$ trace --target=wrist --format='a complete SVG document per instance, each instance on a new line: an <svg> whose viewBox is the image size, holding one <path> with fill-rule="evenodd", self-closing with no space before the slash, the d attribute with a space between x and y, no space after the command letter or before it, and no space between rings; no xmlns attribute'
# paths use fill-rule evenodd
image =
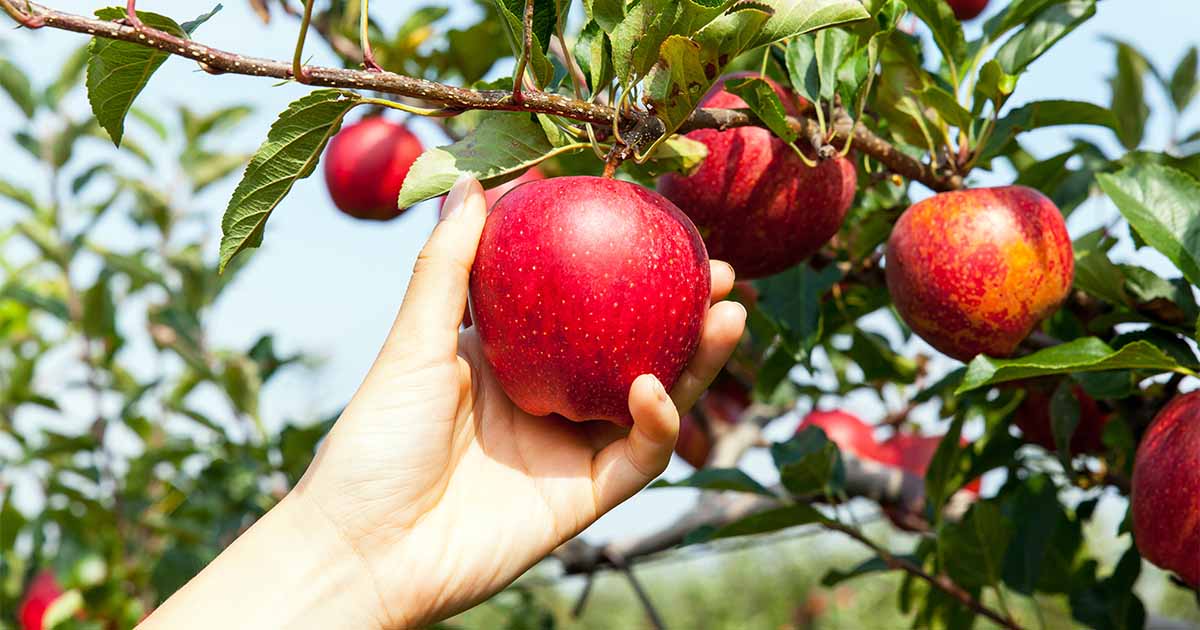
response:
<svg viewBox="0 0 1200 630"><path fill-rule="evenodd" d="M141 628L203 628L226 627L281 628L385 628L384 610L373 580L361 558L315 505L300 495L289 495L245 532L201 572L150 616Z"/></svg>

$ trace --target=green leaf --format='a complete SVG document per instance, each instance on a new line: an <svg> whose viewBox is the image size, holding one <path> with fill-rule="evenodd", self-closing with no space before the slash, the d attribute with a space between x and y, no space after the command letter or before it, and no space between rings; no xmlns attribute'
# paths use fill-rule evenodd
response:
<svg viewBox="0 0 1200 630"><path fill-rule="evenodd" d="M991 42L997 41L1007 32L1030 21L1034 16L1041 12L1048 6L1062 2L1062 0L1015 0L1006 5L996 14L987 20L983 28L985 40Z"/></svg>
<svg viewBox="0 0 1200 630"><path fill-rule="evenodd" d="M1050 399L1050 412L1052 433L1056 450L1060 460L1066 469L1070 469L1071 452L1070 448L1071 440L1074 435L1080 421L1081 411L1079 402L1074 393L1071 381L1065 379L1058 384Z"/></svg>
<svg viewBox="0 0 1200 630"><path fill-rule="evenodd" d="M16 539L26 522L25 516L12 505L12 491L7 491L0 505L0 549L12 550Z"/></svg>
<svg viewBox="0 0 1200 630"><path fill-rule="evenodd" d="M642 0L627 5L623 18L610 32L612 44L613 62L616 76L624 86L632 86L654 66L659 57L662 44L671 36L689 37L721 13L728 3L724 0Z"/></svg>
<svg viewBox="0 0 1200 630"><path fill-rule="evenodd" d="M91 43L86 80L89 101L95 118L108 133L115 145L119 146L124 132L124 119L135 99L153 74L170 55L164 51L130 42L94 37ZM170 18L152 13L138 11L137 15L147 26L181 37L186 37L185 31ZM110 7L98 10L95 14L100 19L114 21L126 17L124 8Z"/></svg>
<svg viewBox="0 0 1200 630"><path fill-rule="evenodd" d="M1183 171L1153 163L1142 162L1132 164L1114 174L1097 174L1097 180L1101 188L1115 204L1132 228L1143 241L1163 254L1174 263L1193 286L1200 283L1200 204L1200 182Z"/></svg>
<svg viewBox="0 0 1200 630"><path fill-rule="evenodd" d="M1045 593L1067 593L1072 587L1071 579L1076 560L1083 548L1082 526L1079 521L1070 517L1059 500L1055 486L1046 475L1034 475L1020 484L1016 493L1006 497L1001 509L1014 526L1013 536L1004 558L1003 577L1005 585L1024 595L1032 595L1036 590Z"/></svg>
<svg viewBox="0 0 1200 630"><path fill-rule="evenodd" d="M587 23L580 33L576 41L574 54L576 61L587 79L587 86L590 91L594 91L606 85L611 81L613 73L611 61L612 55L611 44L606 34L596 22L592 21Z"/></svg>
<svg viewBox="0 0 1200 630"><path fill-rule="evenodd" d="M995 59L1000 62L1002 69L1010 75L1019 75L1034 61L1060 40L1084 22L1091 18L1096 12L1095 0L1067 0L1064 2L1052 4L1042 11L1021 30L1008 39L996 53Z"/></svg>
<svg viewBox="0 0 1200 630"><path fill-rule="evenodd" d="M847 55L851 52L852 46L851 35L844 30L833 28L818 31L815 38L816 58L820 83L820 97L826 101L832 101L838 85L838 71Z"/></svg>
<svg viewBox="0 0 1200 630"><path fill-rule="evenodd" d="M258 403L262 380L257 363L244 356L229 356L225 361L221 377L224 390L238 411L255 419L258 415Z"/></svg>
<svg viewBox="0 0 1200 630"><path fill-rule="evenodd" d="M654 107L654 113L665 125L667 133L673 133L699 104L716 77L717 68L715 62L699 44L685 37L674 35L667 38L660 47L660 59L648 75L644 83L647 98Z"/></svg>
<svg viewBox="0 0 1200 630"><path fill-rule="evenodd" d="M1129 299L1124 290L1125 276L1121 269L1111 261L1103 244L1106 239L1106 231L1102 228L1074 240L1073 246L1075 257L1075 270L1074 287L1115 305L1128 304Z"/></svg>
<svg viewBox="0 0 1200 630"><path fill-rule="evenodd" d="M993 59L984 64L980 69L975 89L975 97L990 101L1001 105L1015 89L1018 77L1005 72L997 60Z"/></svg>
<svg viewBox="0 0 1200 630"><path fill-rule="evenodd" d="M723 469L717 468L707 468L696 471L692 476L676 482L671 482L664 480L659 480L653 483L649 488L695 488L707 490L732 491L751 493L767 496L775 496L771 491L760 484L741 470L736 468Z"/></svg>
<svg viewBox="0 0 1200 630"><path fill-rule="evenodd" d="M1112 91L1111 108L1117 122L1115 130L1120 141L1126 149L1133 150L1141 143L1150 111L1144 97L1144 75L1149 68L1145 58L1128 44L1117 42L1116 74L1110 81Z"/></svg>
<svg viewBox="0 0 1200 630"><path fill-rule="evenodd" d="M1014 532L1012 524L1000 511L997 506L989 502L976 502L961 521L957 523L948 522L943 525L937 539L940 555L944 560L947 573L961 586L968 589L998 584L1005 561L1005 554Z"/></svg>
<svg viewBox="0 0 1200 630"><path fill-rule="evenodd" d="M857 577L874 573L889 571L893 569L881 558L874 555L846 572L835 568L828 571L821 580L821 586L828 588L835 586L847 580ZM917 566L921 564L920 560L914 556L908 555L897 555L897 559L906 560Z"/></svg>
<svg viewBox="0 0 1200 630"><path fill-rule="evenodd" d="M946 502L966 482L965 473L969 462L963 456L964 450L960 443L962 428L968 414L957 412L946 434L942 436L925 472L925 490L929 505L935 514L940 514Z"/></svg>
<svg viewBox="0 0 1200 630"><path fill-rule="evenodd" d="M1184 326L1195 320L1200 314L1191 285L1183 278L1166 279L1151 270L1131 265L1120 265L1125 289L1139 312L1162 322L1177 326Z"/></svg>
<svg viewBox="0 0 1200 630"><path fill-rule="evenodd" d="M756 282L761 294L759 309L787 332L796 346L795 353L806 357L822 336L821 298L841 279L842 274L836 265L829 265L818 271L807 265L799 265L794 268Z"/></svg>
<svg viewBox="0 0 1200 630"><path fill-rule="evenodd" d="M1077 585L1070 594L1070 607L1073 617L1087 627L1097 630L1137 630L1145 627L1146 615L1145 607L1134 591L1134 586L1141 572L1141 559L1134 545L1130 545L1110 576L1098 581L1094 579L1095 562L1091 561L1084 567L1088 570L1081 576L1073 576Z"/></svg>
<svg viewBox="0 0 1200 630"><path fill-rule="evenodd" d="M198 27L206 22L223 9L223 5L218 2L213 9L206 13L202 14L191 20L183 23L181 26L185 33L189 35L193 33Z"/></svg>
<svg viewBox="0 0 1200 630"><path fill-rule="evenodd" d="M991 139L984 154L985 159L998 155L1014 136L1022 132L1051 126L1070 125L1097 125L1116 130L1117 122L1110 109L1086 102L1063 100L1046 100L1029 103L1010 112L998 121Z"/></svg>
<svg viewBox="0 0 1200 630"><path fill-rule="evenodd" d="M242 179L235 190L223 217L219 268L223 271L231 259L240 252L261 245L264 226L272 211L288 193L296 181L311 174L326 143L340 128L343 115L360 102L358 94L337 90L317 90L291 103L272 125L266 141L260 146L247 167Z"/></svg>
<svg viewBox="0 0 1200 630"><path fill-rule="evenodd" d="M911 11L929 27L937 46L945 58L956 64L966 56L967 48L961 22L957 19L948 3L943 0L906 0Z"/></svg>
<svg viewBox="0 0 1200 630"><path fill-rule="evenodd" d="M20 187L4 179L0 178L0 197L6 198L22 205L31 210L38 210L38 204L32 192L26 188Z"/></svg>
<svg viewBox="0 0 1200 630"><path fill-rule="evenodd" d="M530 167L551 156L574 151L587 147L585 142L556 147L551 144L539 122L525 113L489 112L483 115L477 128L461 140L450 145L426 150L411 167L399 194L398 207L408 207L418 202L445 194L462 174L468 174L480 180L486 188L497 185L518 176Z"/></svg>
<svg viewBox="0 0 1200 630"><path fill-rule="evenodd" d="M771 444L771 454L776 466L779 470L782 484L794 496L802 497L817 494L831 496L839 492L844 482L845 473L838 448L818 426L804 429L787 441Z"/></svg>
<svg viewBox="0 0 1200 630"><path fill-rule="evenodd" d="M974 121L972 114L960 105L954 96L940 87L931 84L918 94L922 103L931 107L944 119L951 124L961 129L968 129Z"/></svg>
<svg viewBox="0 0 1200 630"><path fill-rule="evenodd" d="M790 80L794 90L802 97L811 102L817 102L820 92L820 76L816 61L815 38L811 36L799 36L788 41L785 54L785 60Z"/></svg>
<svg viewBox="0 0 1200 630"><path fill-rule="evenodd" d="M193 192L199 192L211 185L221 180L247 164L251 157L250 155L230 153L210 153L202 152L186 153L181 161L181 165L193 184Z"/></svg>
<svg viewBox="0 0 1200 630"><path fill-rule="evenodd" d="M1186 109L1197 92L1198 84L1198 56L1197 47L1192 45L1176 67L1170 80L1169 89L1172 101L1177 111L1181 112Z"/></svg>
<svg viewBox="0 0 1200 630"><path fill-rule="evenodd" d="M157 135L159 139L164 141L168 139L169 132L166 126L154 116L148 112L140 108L134 107L128 112L148 127Z"/></svg>
<svg viewBox="0 0 1200 630"><path fill-rule="evenodd" d="M687 542L691 544L705 542L709 540L772 532L801 525L823 522L825 518L812 506L805 504L794 504L757 513L716 529L699 532L699 535L688 535Z"/></svg>
<svg viewBox="0 0 1200 630"><path fill-rule="evenodd" d="M895 352L886 338L879 334L863 330L856 327L852 334L852 344L845 353L862 369L862 382L889 382L910 384L914 382L918 371L917 363L912 359Z"/></svg>
<svg viewBox="0 0 1200 630"><path fill-rule="evenodd" d="M22 70L7 59L0 57L0 85L27 118L32 118L37 108L37 100L34 95L32 86L28 78Z"/></svg>
<svg viewBox="0 0 1200 630"><path fill-rule="evenodd" d="M623 163L622 168L645 181L648 187L654 187L654 181L658 176L670 172L686 176L695 172L703 162L708 153L706 144L675 134L659 144L651 154L645 163L639 164L632 160Z"/></svg>
<svg viewBox="0 0 1200 630"><path fill-rule="evenodd" d="M553 77L554 67L546 54L557 20L555 0L534 0L534 12L532 24L533 43L528 64L539 87L547 85ZM526 0L496 0L495 3L506 27L515 55L518 59L523 54L524 28L523 18Z"/></svg>
<svg viewBox="0 0 1200 630"><path fill-rule="evenodd" d="M778 95L770 84L760 78L745 78L726 82L726 89L742 98L750 109L765 123L772 133L789 143L795 142L797 136L796 132L789 126L787 119L788 114Z"/></svg>
<svg viewBox="0 0 1200 630"><path fill-rule="evenodd" d="M728 13L710 23L701 33L708 33L710 37L720 34L739 33L737 40L737 53L775 42L832 26L870 18L869 14L858 0L765 0L748 4L768 9L768 18L760 22L755 10L744 10ZM748 31L756 22L761 25Z"/></svg>
<svg viewBox="0 0 1200 630"><path fill-rule="evenodd" d="M1192 369L1180 365L1156 346L1143 341L1135 342L1114 350L1098 338L1088 337L1044 349L1026 356L1012 359L996 359L981 355L975 358L969 365L962 383L956 390L956 396L982 387L1009 381L1045 375L1125 369L1139 369L1160 372L1170 371L1192 375Z"/></svg>

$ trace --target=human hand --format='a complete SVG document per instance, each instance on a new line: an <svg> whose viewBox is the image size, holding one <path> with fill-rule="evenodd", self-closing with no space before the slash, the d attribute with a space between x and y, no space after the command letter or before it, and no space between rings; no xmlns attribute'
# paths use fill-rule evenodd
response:
<svg viewBox="0 0 1200 630"><path fill-rule="evenodd" d="M322 445L303 479L276 510L284 510L283 528L319 549L330 574L345 576L317 592L338 591L355 602L340 604L359 613L354 623L389 628L419 627L466 609L505 587L546 555L658 476L667 465L677 436L680 415L694 403L731 354L743 331L746 314L741 304L720 301L733 286L733 269L723 262L712 262L712 300L697 352L669 395L653 375L641 375L631 386L628 402L635 426L628 430L607 422L574 423L558 417L533 417L512 404L493 375L473 329L458 331L467 299L469 273L488 209L481 188L475 180L459 180L442 207L445 215L422 251L396 321L371 370ZM290 624L317 618L297 613Z"/></svg>

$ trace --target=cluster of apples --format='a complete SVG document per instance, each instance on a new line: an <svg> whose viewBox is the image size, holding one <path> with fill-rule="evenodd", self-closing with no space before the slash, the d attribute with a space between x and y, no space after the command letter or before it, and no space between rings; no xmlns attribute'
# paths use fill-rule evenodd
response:
<svg viewBox="0 0 1200 630"><path fill-rule="evenodd" d="M742 279L763 277L790 268L814 254L838 232L855 196L857 177L852 157L835 156L810 166L767 129L746 127L726 130L695 130L687 136L706 145L709 155L695 174L663 176L656 192L628 182L589 176L545 178L533 168L519 179L489 193L490 208L470 280L470 311L463 322L473 326L498 381L516 404L529 413L631 424L626 398L630 384L639 374L652 373L670 390L695 350L709 299L709 255L730 263ZM1046 196L1026 187L1008 186L941 193L912 205L898 220L886 245L886 280L897 311L913 331L947 356L966 361L979 354L1007 356L1067 298L1074 276L1074 256L1062 214ZM336 205L350 216L389 220L401 214L395 203L404 178L423 147L404 126L374 116L344 129L329 145L325 168L326 182ZM868 426L837 415L813 415L802 424L828 423L827 433L849 453L923 474L940 438L901 434L877 445ZM1028 441L1053 449L1048 391L1031 385L1017 421ZM1070 447L1073 453L1098 452L1106 414L1079 390L1082 421ZM717 387L700 403L711 422L728 422L746 398ZM686 418L680 436L680 455L699 466L712 448ZM700 104L706 107L745 108L743 100L723 89L724 76ZM987 0L948 0L961 20L982 12ZM771 83L787 110L794 115L804 105L798 96ZM1148 491L1153 475L1135 475L1135 496L1176 496ZM1200 507L1191 506L1189 531L1200 537ZM1194 414L1184 413L1186 430L1200 433ZM1200 472L1186 472L1193 486L1200 485Z"/></svg>

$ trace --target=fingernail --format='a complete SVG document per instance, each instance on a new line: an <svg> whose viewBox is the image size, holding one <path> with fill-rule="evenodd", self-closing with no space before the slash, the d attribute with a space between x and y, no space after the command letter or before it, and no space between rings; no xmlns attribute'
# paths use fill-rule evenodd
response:
<svg viewBox="0 0 1200 630"><path fill-rule="evenodd" d="M462 206L468 190L474 179L471 175L465 173L460 175L448 193L441 208L440 215L440 220L444 220L449 217L455 214Z"/></svg>

